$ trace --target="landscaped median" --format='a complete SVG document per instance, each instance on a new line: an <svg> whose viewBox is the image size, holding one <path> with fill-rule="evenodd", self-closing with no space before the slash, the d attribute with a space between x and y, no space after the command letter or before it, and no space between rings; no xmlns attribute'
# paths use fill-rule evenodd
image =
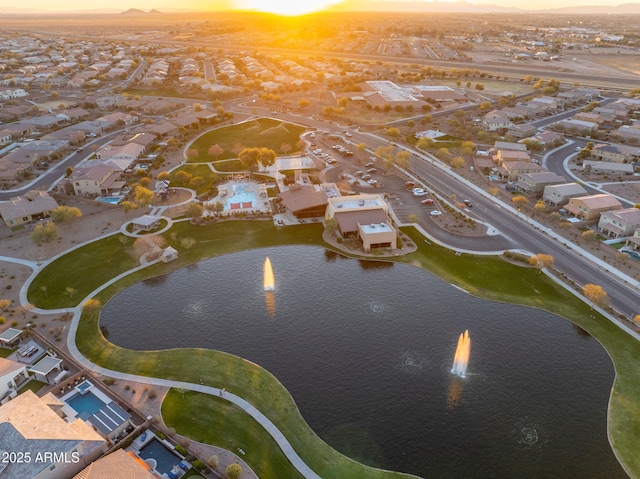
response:
<svg viewBox="0 0 640 479"><path fill-rule="evenodd" d="M460 255L436 245L427 244L414 228L404 230L419 247L415 253L398 259L429 270L446 280L480 297L542 308L566 317L598 339L613 358L617 375L610 405L609 434L616 453L627 470L634 477L640 476L640 458L635 451L640 434L640 376L636 366L640 359L640 344L590 307L533 268L523 268L494 257ZM248 401L269 418L283 433L303 460L323 478L397 478L410 476L370 468L345 457L324 443L309 427L300 415L292 398L273 375L251 362L226 353L202 349L179 349L159 351L136 351L120 348L106 341L99 329L99 311L85 311L79 325L76 340L80 351L89 359L103 367L135 374L199 383L226 389ZM167 272L205 258L247 249L278 245L302 244L323 246L320 225L306 225L277 229L269 221L232 221L197 228L187 222L177 223L165 235L169 243L180 250L180 258L174 263L157 264L128 276L100 292L96 297L103 305L119 291L140 280ZM264 478L300 478L272 441L265 441L264 435L248 416L228 406L221 412L219 398L193 393L183 395L174 391L169 394L163 408L169 422L179 432L197 439L222 445L240 444L247 453L243 459ZM65 255L44 270L29 288L30 299L36 306L50 308L76 304L83 296L80 291L92 291L125 268L129 260L125 260L130 247L117 238L101 240ZM60 267L77 275L67 281L79 291L73 302L65 293L54 297L40 293L52 291L60 277L56 270ZM188 251L179 249L181 238L195 238L196 244ZM176 409L181 400L187 413ZM91 257L92 268L85 264L87 256ZM203 407L213 414L199 414ZM153 318L148 318L149 326L153 328ZM114 249L101 245L104 240ZM74 265L82 269L77 274Z"/></svg>

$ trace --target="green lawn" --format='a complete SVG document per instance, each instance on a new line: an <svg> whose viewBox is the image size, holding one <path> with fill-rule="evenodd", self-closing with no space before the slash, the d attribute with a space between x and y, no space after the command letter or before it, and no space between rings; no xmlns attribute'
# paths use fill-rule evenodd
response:
<svg viewBox="0 0 640 479"><path fill-rule="evenodd" d="M27 384L18 390L17 394L19 395L26 391L26 390L30 390L36 393L43 387L46 383L41 382L33 379L31 379Z"/></svg>
<svg viewBox="0 0 640 479"><path fill-rule="evenodd" d="M220 160L213 163L214 166L217 171L231 173L231 172L246 171L239 159L226 159L224 160Z"/></svg>
<svg viewBox="0 0 640 479"><path fill-rule="evenodd" d="M27 294L29 302L35 306L47 309L70 307L77 306L81 300L102 284L114 277L138 265L137 258L133 251L132 245L134 240L121 234L115 234L99 241L93 242L59 258L45 267L29 287ZM67 294L67 288L72 288L76 292L72 294Z"/></svg>
<svg viewBox="0 0 640 479"><path fill-rule="evenodd" d="M197 163L217 161L237 157L237 153L230 151L238 144L248 147L266 147L274 150L277 154L281 153L281 145L288 144L291 148L289 154L297 153L299 149L296 145L305 129L299 126L267 118L251 121L210 131L197 138L190 147L198 151L198 155L190 158L189 162ZM216 144L223 148L224 152L216 157L208 154L209 147Z"/></svg>
<svg viewBox="0 0 640 479"><path fill-rule="evenodd" d="M522 304L545 309L570 319L599 340L611 355L618 373L611 399L609 431L612 443L619 458L632 475L640 475L640 456L636 452L640 429L640 345L605 318L594 312L584 303L532 268L524 268L493 257L476 256L464 254L457 256L451 250L425 243L424 239L413 227L403 231L419 246L417 251L398 260L426 269L475 295L494 300ZM283 432L305 462L324 478L391 478L408 476L373 469L363 466L338 453L318 438L304 421L291 397L278 380L267 371L244 359L221 352L202 349L179 349L160 351L133 351L114 346L104 339L98 328L99 312L86 312L81 320L76 339L80 351L94 362L108 368L150 376L188 381L196 383L202 378L206 385L222 387L244 398L269 417ZM169 243L179 250L180 256L176 262L155 265L128 277L100 293L97 297L103 304L120 290L147 277L164 274L204 258L252 248L291 244L321 245L322 225L304 225L278 229L269 221L232 221L196 228L188 222L177 223L165 235ZM115 251L99 244L108 240L99 240L91 251L94 264L118 264L118 256L127 256L125 247ZM204 438L204 428L209 430L208 441L222 443L230 432L199 424L192 433ZM53 288L60 279L46 270L37 278L37 285ZM88 252L74 252L57 260L51 267L69 267L82 261L69 259ZM91 270L83 269L79 276L93 283L114 276L117 272L88 275ZM196 239L196 245L188 252L179 247L180 239L186 237ZM66 297L48 298L39 296L50 308L66 302ZM214 398L193 398L204 406L216 409ZM259 457L251 455L257 467L262 467ZM232 436L232 440L249 440L248 437ZM191 433L190 426L183 424L181 430ZM279 477L296 477L293 471Z"/></svg>
<svg viewBox="0 0 640 479"><path fill-rule="evenodd" d="M205 182L196 192L198 194L202 194L209 190L212 184L220 178L220 176L212 171L208 164L193 164L187 163L171 171L170 186L175 186L190 187L190 184L181 184L175 180L175 175L180 171L184 171L195 177L202 177Z"/></svg>
<svg viewBox="0 0 640 479"><path fill-rule="evenodd" d="M162 403L162 416L167 426L175 429L177 433L187 436L197 441L218 446L238 454L248 463L261 479L276 479L285 477L289 479L302 479L304 476L294 469L273 439L260 424L236 406L221 398L201 393L188 391L183 394L179 390L171 389ZM239 449L245 450L246 455L240 455ZM197 416L192 415L194 411L198 411ZM222 436L218 431L226 431Z"/></svg>
<svg viewBox="0 0 640 479"><path fill-rule="evenodd" d="M7 358L15 349L0 348L0 358Z"/></svg>

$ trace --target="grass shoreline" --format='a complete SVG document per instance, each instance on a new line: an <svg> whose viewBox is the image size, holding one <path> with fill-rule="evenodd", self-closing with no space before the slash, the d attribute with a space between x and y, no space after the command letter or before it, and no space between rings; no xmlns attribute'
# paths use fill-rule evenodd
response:
<svg viewBox="0 0 640 479"><path fill-rule="evenodd" d="M404 257L392 259L426 269L442 279L484 299L519 304L543 309L568 319L584 329L597 339L611 357L616 373L609 404L608 434L614 452L623 466L632 477L640 475L640 459L633 448L640 436L640 378L634 366L640 359L640 345L603 316L593 313L586 304L534 270L513 265L495 257L455 256L453 252L437 245L426 245L417 229L410 228L404 230L418 246L418 251ZM266 414L282 431L307 464L325 478L339 477L388 478L412 476L373 469L357 463L335 451L317 437L300 415L292 398L275 377L260 367L241 358L217 351L190 349L155 351L133 351L117 347L104 339L98 328L99 312L83 314L76 337L78 347L85 356L101 366L143 375L164 377L197 382L203 375L210 386L224 387L246 399ZM179 263L153 266L129 276L100 292L97 297L104 304L120 290L140 280L167 273L202 259L247 249L279 245L307 244L329 248L321 239L321 226L309 225L278 229L266 222L229 222L197 228L182 222L172 229L178 238L185 235L198 236L199 244L188 252L181 250ZM35 291L46 282L46 274L39 280L40 274L32 285ZM208 376L215 371L215 382Z"/></svg>

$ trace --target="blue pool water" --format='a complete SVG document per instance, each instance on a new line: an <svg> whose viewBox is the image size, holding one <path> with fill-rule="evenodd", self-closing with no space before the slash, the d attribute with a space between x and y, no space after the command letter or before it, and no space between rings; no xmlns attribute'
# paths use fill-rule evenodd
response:
<svg viewBox="0 0 640 479"><path fill-rule="evenodd" d="M86 394L82 395L78 393L68 399L67 402L74 410L78 412L81 419L85 420L100 410L105 404L102 400L89 391Z"/></svg>
<svg viewBox="0 0 640 479"><path fill-rule="evenodd" d="M97 197L96 200L97 201L103 202L111 204L118 204L121 200L123 198L119 197Z"/></svg>
<svg viewBox="0 0 640 479"><path fill-rule="evenodd" d="M156 439L153 439L139 450L138 455L144 460L151 458L155 460L157 464L155 470L161 474L170 472L173 468L181 462L180 458L174 454Z"/></svg>
<svg viewBox="0 0 640 479"><path fill-rule="evenodd" d="M231 204L236 204L251 203L252 207L256 207L256 196L254 192L245 190L246 186L241 184L239 185L235 185L233 188L235 194L229 197L226 201L224 207L224 211L237 208L232 208Z"/></svg>

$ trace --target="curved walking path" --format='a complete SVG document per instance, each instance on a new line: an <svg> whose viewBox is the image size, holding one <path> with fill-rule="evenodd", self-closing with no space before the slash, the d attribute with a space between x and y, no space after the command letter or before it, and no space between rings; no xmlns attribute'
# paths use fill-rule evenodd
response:
<svg viewBox="0 0 640 479"><path fill-rule="evenodd" d="M67 338L67 347L70 354L83 368L101 375L105 375L117 379L134 381L159 386L184 389L218 396L236 405L257 421L274 439L285 455L296 469L307 479L322 479L300 457L284 435L269 418L247 401L236 395L219 388L199 384L138 375L112 370L96 365L84 356L77 347L75 339L81 315L81 305L71 308L64 308L52 310L47 310L39 308L32 308L32 312L43 314L57 314L65 312L73 314ZM22 304L28 304L26 293L31 282L40 270L35 267L35 262L0 256L0 260L10 261L30 266L35 270L21 288L20 297ZM84 302L112 284L129 275L160 261L156 260L151 262L145 262L141 265L115 277L93 291L83 300L78 304L84 304Z"/></svg>

